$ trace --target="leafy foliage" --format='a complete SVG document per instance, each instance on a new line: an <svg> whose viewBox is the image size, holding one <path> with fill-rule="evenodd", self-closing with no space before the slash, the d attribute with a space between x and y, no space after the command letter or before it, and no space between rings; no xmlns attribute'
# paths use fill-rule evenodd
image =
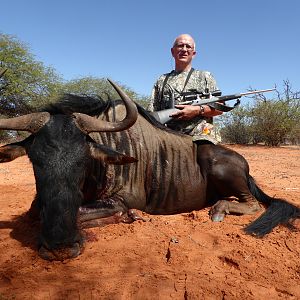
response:
<svg viewBox="0 0 300 300"><path fill-rule="evenodd" d="M50 97L54 97L58 92L62 81L52 68L44 66L42 62L36 61L34 57L30 52L28 46L18 41L15 37L8 35L0 34L0 66L1 70L7 70L1 79L0 86L0 114L3 114L11 116L26 113L35 107L47 102Z"/></svg>
<svg viewBox="0 0 300 300"><path fill-rule="evenodd" d="M291 87L288 81L284 81L284 92L282 93L277 92L277 99L267 100L264 95L256 98L253 106L242 107L234 110L226 116L222 122L222 130L221 132L225 142L229 142L241 144L264 142L267 146L277 146L285 142L294 143L300 143L300 105L299 92L292 92Z"/></svg>
<svg viewBox="0 0 300 300"><path fill-rule="evenodd" d="M61 92L92 96L99 96L103 99L118 99L120 98L114 89L108 81L104 78L86 77L82 77L84 78L75 79L65 83L61 88ZM145 107L148 102L148 98L139 95L130 88L118 82L116 82L127 94L130 98Z"/></svg>
<svg viewBox="0 0 300 300"><path fill-rule="evenodd" d="M106 79L102 78L87 77L76 79L66 82L59 76L53 68L44 66L42 62L37 61L27 45L21 42L15 37L10 35L0 34L0 74L5 71L3 75L0 79L0 114L8 116L12 116L24 114L38 109L48 103L56 101L59 96L64 92L94 96L100 96L104 99L109 97L113 99L119 98L115 91ZM136 101L145 107L148 102L148 97L138 95L131 89L119 83L118 83L132 99Z"/></svg>
<svg viewBox="0 0 300 300"><path fill-rule="evenodd" d="M116 92L105 78L85 77L76 79L66 82L59 76L53 68L44 66L42 62L37 61L26 45L13 36L0 33L0 76L0 116L14 116L24 114L35 110L51 102L56 101L58 96L63 93L70 93L93 96L99 96L104 99L118 99ZM284 83L284 90L281 94L277 89L277 99L267 100L264 95L259 95L254 98L254 104L237 108L231 112L218 117L222 138L224 142L243 144L263 142L271 146L276 146L284 142L300 143L300 92L293 92L290 82L287 79ZM147 108L149 97L139 95L130 88L118 83L134 101ZM3 135L3 130L0 134Z"/></svg>
<svg viewBox="0 0 300 300"><path fill-rule="evenodd" d="M232 113L224 114L219 119L222 127L221 132L223 142L233 142L237 144L247 144L251 142L251 133L250 126L251 120L249 117L249 107L237 107Z"/></svg>

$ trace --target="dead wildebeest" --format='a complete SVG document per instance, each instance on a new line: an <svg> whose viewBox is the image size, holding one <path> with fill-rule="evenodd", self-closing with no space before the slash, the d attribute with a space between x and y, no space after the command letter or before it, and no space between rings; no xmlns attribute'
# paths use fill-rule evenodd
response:
<svg viewBox="0 0 300 300"><path fill-rule="evenodd" d="M141 210L150 214L174 214L198 210L211 205L210 215L213 221L221 221L226 214L253 214L259 210L257 199L268 206L267 211L245 229L247 233L262 236L269 232L280 223L286 223L299 216L299 209L283 200L271 198L259 189L250 175L247 161L236 152L217 145L197 145L193 143L191 137L170 131L156 121L141 107L137 107L119 87L112 83L123 101L119 101L112 105L112 101L69 95L65 95L58 103L51 106L45 111L8 119L0 119L0 128L29 131L31 135L23 141L6 145L0 148L0 161L7 162L27 153L32 163L36 182L36 197L30 210L38 210L41 226L39 255L45 259L58 260L75 257L81 253L83 240L80 229L115 222L131 222L138 218L133 209ZM238 201L229 201L228 197L235 197Z"/></svg>

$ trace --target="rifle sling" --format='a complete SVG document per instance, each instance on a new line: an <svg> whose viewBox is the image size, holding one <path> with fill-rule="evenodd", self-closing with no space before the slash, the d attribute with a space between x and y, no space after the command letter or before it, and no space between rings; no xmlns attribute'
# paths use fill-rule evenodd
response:
<svg viewBox="0 0 300 300"><path fill-rule="evenodd" d="M182 94L183 93L190 78L194 70L194 68L191 68L187 76L182 90L180 94Z"/></svg>
<svg viewBox="0 0 300 300"><path fill-rule="evenodd" d="M215 102L214 103L210 103L207 105L217 110L224 112L228 112L235 108L240 104L240 100L238 99L237 99L235 104L232 106L227 106L227 105Z"/></svg>
<svg viewBox="0 0 300 300"><path fill-rule="evenodd" d="M173 71L167 74L163 82L162 88L160 92L159 99L162 100L163 100L163 95L164 89L170 76L174 71L173 69ZM191 68L187 76L182 90L180 94L184 91L189 80L194 70L194 68Z"/></svg>

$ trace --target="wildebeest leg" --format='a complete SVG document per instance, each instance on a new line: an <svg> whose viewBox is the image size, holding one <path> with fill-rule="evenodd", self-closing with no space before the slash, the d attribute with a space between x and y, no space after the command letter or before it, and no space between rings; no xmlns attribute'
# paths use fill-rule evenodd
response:
<svg viewBox="0 0 300 300"><path fill-rule="evenodd" d="M246 169L239 163L232 165L228 162L224 162L221 167L217 165L214 175L213 183L217 190L220 197L218 202L211 207L210 214L212 221L222 221L226 214L232 214L239 215L248 214L250 215L255 213L260 210L260 206L258 202L254 196L250 192L247 181ZM232 201L223 199L228 197L234 197ZM231 161L235 163L235 160ZM223 175L223 171L225 171Z"/></svg>
<svg viewBox="0 0 300 300"><path fill-rule="evenodd" d="M147 221L145 219L138 215L135 211L131 209L124 213L125 212L118 212L116 213L112 216L89 220L82 222L81 221L80 227L83 228L102 227L110 224L125 223L131 223L137 220Z"/></svg>
<svg viewBox="0 0 300 300"><path fill-rule="evenodd" d="M93 203L80 207L79 211L78 220L81 228L99 227L104 226L110 224L121 223L131 223L137 220L145 220L136 213L133 209L128 209L123 203L121 199L115 198L111 198L100 201L99 200Z"/></svg>
<svg viewBox="0 0 300 300"><path fill-rule="evenodd" d="M212 221L223 221L224 218L226 214L234 214L238 215L247 214L253 214L260 210L260 207L258 201L253 197L249 197L248 200L240 198L237 200L242 201L246 201L244 202L238 202L226 200L219 200L216 204L212 206L209 213L211 217Z"/></svg>
<svg viewBox="0 0 300 300"><path fill-rule="evenodd" d="M248 186L249 168L247 161L239 154L231 150L218 145L198 145L198 163L200 164L202 172L206 172L208 187L208 197L215 200L222 199L213 205L210 211L210 216L213 221L222 221L226 214L253 214L260 210L259 203L251 193ZM238 202L234 201L222 200L233 196Z"/></svg>
<svg viewBox="0 0 300 300"><path fill-rule="evenodd" d="M28 215L30 219L35 220L39 220L40 212L40 208L37 196L34 197L36 198L32 201L31 206L28 211L27 214Z"/></svg>

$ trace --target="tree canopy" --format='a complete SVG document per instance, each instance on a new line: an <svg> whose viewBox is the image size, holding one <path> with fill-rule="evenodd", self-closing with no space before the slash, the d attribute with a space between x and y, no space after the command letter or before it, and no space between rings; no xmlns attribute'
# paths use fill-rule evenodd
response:
<svg viewBox="0 0 300 300"><path fill-rule="evenodd" d="M63 93L70 93L94 96L96 95L105 99L109 97L113 99L119 98L113 88L105 78L86 77L65 81L58 75L55 69L46 66L41 62L36 60L35 56L31 53L29 48L26 44L21 42L15 37L10 35L0 34L0 74L5 71L3 75L0 79L0 114L10 116L24 114L37 109L49 103L54 101ZM147 102L148 98L144 96L140 96L130 88L118 83L132 99L145 106Z"/></svg>
<svg viewBox="0 0 300 300"><path fill-rule="evenodd" d="M42 62L37 61L30 51L28 46L20 41L15 37L10 35L0 34L0 66L1 70L7 70L0 80L0 114L11 115L26 113L31 110L36 106L46 102L52 97L58 93L61 85L61 78L58 76L53 68L44 66Z"/></svg>
<svg viewBox="0 0 300 300"><path fill-rule="evenodd" d="M65 93L71 93L92 96L99 96L105 100L109 98L112 99L120 99L116 92L106 78L98 78L89 76L71 80L67 82L61 87L61 91ZM138 102L141 106L146 106L148 102L148 98L140 95L135 92L130 88L126 86L119 82L116 82L127 94L132 100Z"/></svg>
<svg viewBox="0 0 300 300"><path fill-rule="evenodd" d="M235 143L242 144L257 143L262 142L269 146L276 146L288 142L293 144L300 143L300 103L299 92L293 92L289 81L284 81L283 88L284 90L281 94L277 89L277 99L267 99L262 95L254 98L254 104L237 108L230 113L222 117L222 136L225 141Z"/></svg>

